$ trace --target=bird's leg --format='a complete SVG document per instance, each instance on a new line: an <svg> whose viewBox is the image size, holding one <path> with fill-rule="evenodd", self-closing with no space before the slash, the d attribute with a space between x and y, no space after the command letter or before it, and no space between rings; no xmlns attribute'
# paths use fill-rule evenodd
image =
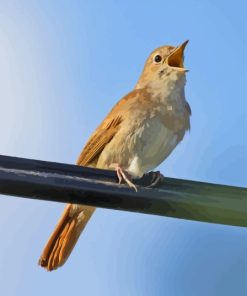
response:
<svg viewBox="0 0 247 296"><path fill-rule="evenodd" d="M161 171L151 171L153 172L149 172L148 175L151 175L151 184L145 187L151 188L156 186L160 183L165 179L165 176L164 175L159 172Z"/></svg>
<svg viewBox="0 0 247 296"><path fill-rule="evenodd" d="M119 183L120 185L123 179L127 184L128 184L130 188L133 188L137 193L137 187L130 181L130 177L126 175L128 174L118 165L120 164L116 164L115 169L118 177Z"/></svg>

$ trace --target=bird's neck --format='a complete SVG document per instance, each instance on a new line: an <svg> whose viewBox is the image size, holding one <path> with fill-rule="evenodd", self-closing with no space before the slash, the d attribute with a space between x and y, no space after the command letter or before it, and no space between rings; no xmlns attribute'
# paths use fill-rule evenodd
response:
<svg viewBox="0 0 247 296"><path fill-rule="evenodd" d="M167 73L164 75L152 80L149 80L148 83L141 83L141 78L139 81L137 85L136 84L136 89L144 88L151 94L152 100L156 100L160 102L161 104L164 103L165 105L170 104L174 106L175 105L180 105L182 100L183 101L185 100L184 93L184 89L186 81L186 79L185 74L179 73L175 71L170 71L172 72Z"/></svg>

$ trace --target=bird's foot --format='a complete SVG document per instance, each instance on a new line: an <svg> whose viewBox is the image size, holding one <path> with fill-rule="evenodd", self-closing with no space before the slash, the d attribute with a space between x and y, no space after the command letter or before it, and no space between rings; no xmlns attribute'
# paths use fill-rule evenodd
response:
<svg viewBox="0 0 247 296"><path fill-rule="evenodd" d="M165 178L165 176L161 173L159 172L161 171L151 171L153 172L149 172L148 175L150 179L151 183L147 186L145 187L150 188L151 188L156 186L163 182Z"/></svg>
<svg viewBox="0 0 247 296"><path fill-rule="evenodd" d="M137 188L130 180L131 177L127 175L130 175L125 171L118 165L115 166L117 167L115 167L119 182L120 185L123 179L127 184L128 184L130 188L133 188L136 192L138 191Z"/></svg>

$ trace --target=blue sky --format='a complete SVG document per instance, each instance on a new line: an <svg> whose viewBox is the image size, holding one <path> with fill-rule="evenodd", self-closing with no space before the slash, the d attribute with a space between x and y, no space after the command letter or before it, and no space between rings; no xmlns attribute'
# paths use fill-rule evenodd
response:
<svg viewBox="0 0 247 296"><path fill-rule="evenodd" d="M185 54L185 64L190 71L187 76L186 96L192 108L191 131L168 159L160 166L160 170L167 176L247 187L246 92L246 40L247 36L245 14L247 8L244 1L155 1L24 1L1 1L0 10L0 103L1 154L70 163L74 163L87 138L104 117L115 102L134 87L146 58L153 49L165 44L177 45L187 39L191 39ZM37 266L38 257L64 206L60 204L1 196L0 201L0 294L8 296L17 295L76 295L125 295L214 296L247 295L247 231L242 228L194 222L155 216L99 209L92 218L67 264L62 268L49 274Z"/></svg>

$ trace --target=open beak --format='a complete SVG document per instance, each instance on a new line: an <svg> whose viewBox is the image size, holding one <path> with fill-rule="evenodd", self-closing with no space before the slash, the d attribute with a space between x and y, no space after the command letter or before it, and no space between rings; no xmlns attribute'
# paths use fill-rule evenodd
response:
<svg viewBox="0 0 247 296"><path fill-rule="evenodd" d="M187 40L179 46L167 57L166 61L169 66L173 68L177 68L175 69L181 71L185 72L189 70L184 69L184 63L183 65L184 59L184 50L186 46L189 41L190 40Z"/></svg>

